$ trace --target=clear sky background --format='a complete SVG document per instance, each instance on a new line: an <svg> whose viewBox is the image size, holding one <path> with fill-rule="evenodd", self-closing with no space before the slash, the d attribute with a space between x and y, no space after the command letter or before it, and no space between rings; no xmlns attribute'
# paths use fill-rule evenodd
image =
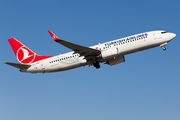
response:
<svg viewBox="0 0 180 120"><path fill-rule="evenodd" d="M180 23L180 0L151 0L147 1L143 0L54 0L5 0L0 2L0 37L1 35L0 54L1 57L0 62L0 120L179 120L180 118ZM18 62L7 40L9 38L14 37L38 54L43 55L56 55L71 51L71 50L53 41L46 30L51 30L60 38L78 44L85 46L90 46L101 43L120 38L139 33L155 30L166 30L177 34L176 38L169 43L165 52L159 47L128 55L125 56L126 62L113 66L101 64L101 68L97 70L93 66L89 67L83 67L63 72L40 74L21 73L17 69L7 65L3 62Z"/></svg>

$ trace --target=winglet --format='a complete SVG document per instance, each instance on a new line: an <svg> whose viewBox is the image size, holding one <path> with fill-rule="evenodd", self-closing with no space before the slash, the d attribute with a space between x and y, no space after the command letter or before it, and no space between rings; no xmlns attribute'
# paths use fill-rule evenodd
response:
<svg viewBox="0 0 180 120"><path fill-rule="evenodd" d="M57 41L61 41L61 39L60 39L53 33L49 30L48 29L49 34L50 34L54 41L59 42Z"/></svg>

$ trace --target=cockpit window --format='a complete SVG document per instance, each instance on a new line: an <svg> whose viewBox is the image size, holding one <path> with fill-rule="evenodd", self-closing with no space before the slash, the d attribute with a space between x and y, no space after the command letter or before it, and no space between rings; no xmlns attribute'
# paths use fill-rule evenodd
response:
<svg viewBox="0 0 180 120"><path fill-rule="evenodd" d="M167 31L163 31L163 32L160 33L162 34L167 33Z"/></svg>

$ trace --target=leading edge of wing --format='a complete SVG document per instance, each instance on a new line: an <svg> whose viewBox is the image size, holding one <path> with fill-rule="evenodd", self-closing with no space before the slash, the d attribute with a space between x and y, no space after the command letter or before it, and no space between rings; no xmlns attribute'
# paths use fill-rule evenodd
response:
<svg viewBox="0 0 180 120"><path fill-rule="evenodd" d="M57 42L62 45L66 47L71 49L72 50L76 53L79 53L82 57L83 55L86 56L96 56L100 54L102 52L96 49L86 47L79 45L69 42L66 41L58 38L56 35L49 30L48 31L50 35L53 39L56 43Z"/></svg>

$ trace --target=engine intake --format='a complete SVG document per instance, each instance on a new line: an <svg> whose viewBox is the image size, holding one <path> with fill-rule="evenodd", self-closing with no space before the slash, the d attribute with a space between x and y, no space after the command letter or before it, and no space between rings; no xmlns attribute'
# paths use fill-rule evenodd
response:
<svg viewBox="0 0 180 120"><path fill-rule="evenodd" d="M113 49L108 49L101 52L101 54L103 59L112 58L116 57L119 53L119 52L118 48L111 48Z"/></svg>

